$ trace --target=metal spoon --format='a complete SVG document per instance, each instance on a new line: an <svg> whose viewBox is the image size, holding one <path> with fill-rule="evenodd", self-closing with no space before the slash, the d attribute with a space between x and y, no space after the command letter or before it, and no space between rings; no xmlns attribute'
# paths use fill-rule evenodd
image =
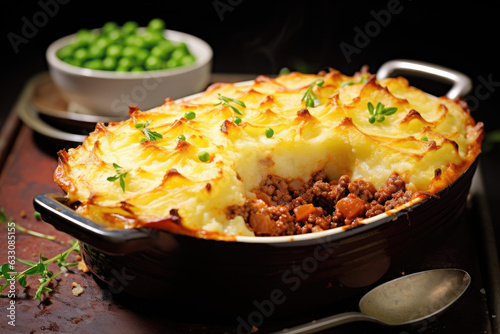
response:
<svg viewBox="0 0 500 334"><path fill-rule="evenodd" d="M420 272L401 277L385 283L371 290L362 297L359 303L360 312L347 312L331 316L277 332L274 334L283 333L289 334L308 333L313 333L346 323L358 321L369 321L390 326L403 325L419 321L439 313L451 305L463 294L470 284L471 279L468 273L459 269L438 269Z"/></svg>

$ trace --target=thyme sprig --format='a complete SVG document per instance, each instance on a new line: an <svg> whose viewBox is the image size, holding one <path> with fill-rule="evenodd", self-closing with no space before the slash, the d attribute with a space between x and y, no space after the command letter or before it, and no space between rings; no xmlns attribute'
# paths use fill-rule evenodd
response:
<svg viewBox="0 0 500 334"><path fill-rule="evenodd" d="M75 252L81 256L79 245L76 240L68 241L72 246L62 253L49 259L40 254L37 262L21 259L10 255L8 262L0 266L0 278L5 279L6 283L0 286L0 292L10 285L17 281L22 288L26 287L27 283L27 276L41 276L37 279L40 283L33 299L40 300L43 293L53 291L48 286L50 282L62 273L66 272L66 269L62 269L56 273L48 269L48 264L55 262L59 268L66 268L73 266L77 266L79 262L67 262L68 257L71 252ZM0 208L0 222L8 223L9 228L15 227L19 230L30 235L54 241L55 237L35 232L25 228L18 228L21 226L14 222L12 218L8 219L3 208ZM28 266L28 268L20 272L15 271L15 261ZM8 297L5 295L0 293L0 297Z"/></svg>
<svg viewBox="0 0 500 334"><path fill-rule="evenodd" d="M376 107L374 107L372 103L368 101L367 107L370 114L371 115L368 120L372 124L376 123L375 122L375 121L379 122L383 122L385 120L385 116L388 116L393 114L399 109L396 107L391 107L385 108L385 106L380 102L377 103Z"/></svg>
<svg viewBox="0 0 500 334"><path fill-rule="evenodd" d="M123 173L122 168L122 167L115 163L113 163L113 166L115 170L116 174L107 178L107 181L112 182L116 182L114 181L119 180L120 186L122 189L124 193L125 191L125 177L127 176L128 172Z"/></svg>
<svg viewBox="0 0 500 334"><path fill-rule="evenodd" d="M9 227L13 227L18 230L33 236L49 240L55 240L56 236L49 235L34 231L30 229L24 227L13 221L12 218L8 219L6 215L5 211L2 207L0 210L0 223L7 223Z"/></svg>
<svg viewBox="0 0 500 334"><path fill-rule="evenodd" d="M341 83L341 87L354 85L355 84L363 84L367 82L368 82L368 78L366 76L362 76L360 80L357 82L353 80L350 80L344 81Z"/></svg>
<svg viewBox="0 0 500 334"><path fill-rule="evenodd" d="M134 125L136 129L140 130L145 136L146 137L141 137L140 140L141 143L147 140L148 141L155 141L159 140L163 138L162 134L159 133L148 128L148 126L153 122L149 121L144 122L146 123L137 123Z"/></svg>
<svg viewBox="0 0 500 334"><path fill-rule="evenodd" d="M1 273L0 278L3 277L7 281L4 285L0 286L0 291L3 291L7 286L11 284L12 280L16 280L23 289L27 284L27 276L34 276L38 275L41 277L38 280L40 284L33 299L40 300L43 293L53 291L47 285L58 276L67 271L63 269L56 273L48 269L48 264L55 262L59 268L67 268L73 266L77 266L79 262L67 262L68 255L73 251L80 255L79 243L75 240L70 241L71 247L62 253L49 259L40 254L38 262L34 262L17 258L15 259L19 262L28 266L28 268L21 272L15 272L13 265L6 263L1 266ZM6 296L0 293L0 297L4 297Z"/></svg>
<svg viewBox="0 0 500 334"><path fill-rule="evenodd" d="M301 100L302 101L306 100L305 101L305 107L308 108L313 108L318 106L322 103L321 102L319 98L314 92L313 90L314 86L316 86L321 87L324 83L324 79L320 78L318 78L310 84L304 95Z"/></svg>
<svg viewBox="0 0 500 334"><path fill-rule="evenodd" d="M243 113L235 106L230 103L232 103L236 104L244 108L246 108L246 106L244 102L239 100L224 96L219 93L218 94L218 98L220 102L213 105L214 106L222 105L231 108L236 114L243 115Z"/></svg>

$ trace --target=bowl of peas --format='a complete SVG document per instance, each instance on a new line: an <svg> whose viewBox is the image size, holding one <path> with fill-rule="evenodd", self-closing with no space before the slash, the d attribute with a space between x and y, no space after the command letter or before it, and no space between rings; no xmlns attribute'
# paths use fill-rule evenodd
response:
<svg viewBox="0 0 500 334"><path fill-rule="evenodd" d="M166 98L177 99L204 90L209 83L213 51L207 43L197 37L182 32L166 29L163 19L155 18L142 28L135 21L128 21L121 25L111 21L96 29L82 29L74 34L57 39L48 48L46 54L49 71L52 79L63 95L79 112L103 116L126 116L130 106L138 106L140 110L145 110L161 105Z"/></svg>

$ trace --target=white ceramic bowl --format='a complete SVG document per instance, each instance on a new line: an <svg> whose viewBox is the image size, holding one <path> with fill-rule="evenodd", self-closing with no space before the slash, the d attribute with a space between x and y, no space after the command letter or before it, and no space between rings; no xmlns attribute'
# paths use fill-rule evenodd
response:
<svg viewBox="0 0 500 334"><path fill-rule="evenodd" d="M209 83L211 71L213 52L210 46L204 41L192 35L172 30L165 30L165 37L174 42L185 42L196 59L195 63L182 67L163 70L139 72L117 72L87 69L78 67L65 63L56 56L56 51L62 47L76 40L76 34L70 35L57 40L48 47L46 54L50 75L68 101L80 112L103 116L127 116L128 106L137 105L142 110L146 110L162 104L165 98L175 99L203 91Z"/></svg>

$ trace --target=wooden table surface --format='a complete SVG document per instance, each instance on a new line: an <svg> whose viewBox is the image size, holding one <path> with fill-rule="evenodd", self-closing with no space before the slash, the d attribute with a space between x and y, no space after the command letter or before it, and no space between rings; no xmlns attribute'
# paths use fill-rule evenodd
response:
<svg viewBox="0 0 500 334"><path fill-rule="evenodd" d="M75 269L57 279L51 287L53 291L41 301L32 299L38 285L36 279L29 278L26 289L16 285L16 298L0 298L0 333L37 333L49 331L68 333L235 333L246 333L247 329L238 326L237 318L232 321L213 319L204 319L202 315L193 314L182 317L166 314L160 309L153 310L144 305L126 305L116 300L110 290L95 280L91 273ZM47 257L55 256L68 248L72 237L56 230L50 225L36 219L32 202L34 195L48 193L64 194L53 181L52 174L57 164L56 153L61 147L53 146L45 139L20 122L15 113L11 113L0 136L0 207L19 224L27 228L57 237L53 242L16 231L15 247L16 257L37 262L40 253ZM485 260L482 235L477 226L476 218L467 215L439 248L413 271L444 267L455 267L466 270L471 274L472 280L471 286L455 305L442 314L416 324L402 327L383 328L379 325L368 323L353 323L332 329L330 333L371 333L383 330L388 333L496 333L494 303L499 292L490 290L490 280L496 274L484 269L488 264ZM267 319L256 333L267 333L337 312L357 310L357 300L347 300L344 305L332 305L332 309L310 312L304 304L304 314L294 318ZM0 228L0 265L7 262L7 229ZM15 300L15 327L8 324L7 308L11 299ZM80 284L85 291L79 296L73 296L71 286L73 282ZM16 269L24 269L24 265L17 263Z"/></svg>

